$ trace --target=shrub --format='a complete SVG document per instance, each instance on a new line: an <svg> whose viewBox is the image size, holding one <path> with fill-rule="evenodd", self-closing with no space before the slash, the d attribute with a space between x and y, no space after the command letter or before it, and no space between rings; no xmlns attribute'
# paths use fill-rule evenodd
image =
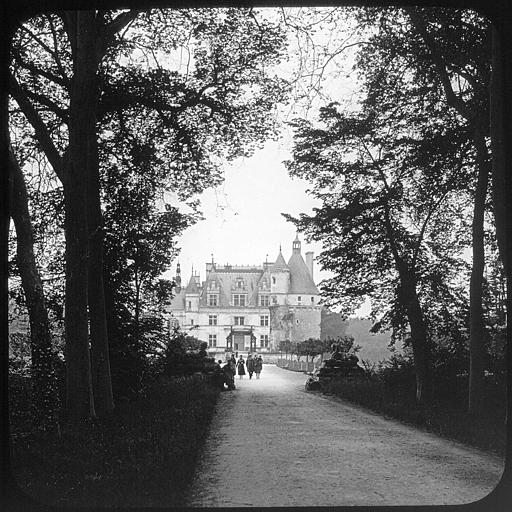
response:
<svg viewBox="0 0 512 512"><path fill-rule="evenodd" d="M209 377L195 375L187 378L171 379L165 378L146 387L143 396L131 402L125 401L116 407L116 414L108 420L95 421L76 429L63 428L61 432L18 432L14 437L11 445L14 477L23 491L41 503L67 507L84 506L125 507L180 506L193 474L196 459L213 413L218 391L212 384Z"/></svg>

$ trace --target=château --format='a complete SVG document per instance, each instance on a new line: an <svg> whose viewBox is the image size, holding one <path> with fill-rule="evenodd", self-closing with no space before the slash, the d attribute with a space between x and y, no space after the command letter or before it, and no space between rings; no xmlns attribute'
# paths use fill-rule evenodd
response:
<svg viewBox="0 0 512 512"><path fill-rule="evenodd" d="M180 326L183 331L207 343L209 353L248 351L269 352L278 350L280 340L301 341L310 338L319 338L321 317L320 295L313 278L313 252L306 252L305 262L301 253L301 243L297 235L292 245L292 253L287 263L280 249L275 262L265 262L260 266L217 265L213 260L206 264L205 280L201 281L199 273L193 271L186 286L182 286L180 264L178 263L176 271L176 294L171 303L169 312L171 324Z"/></svg>

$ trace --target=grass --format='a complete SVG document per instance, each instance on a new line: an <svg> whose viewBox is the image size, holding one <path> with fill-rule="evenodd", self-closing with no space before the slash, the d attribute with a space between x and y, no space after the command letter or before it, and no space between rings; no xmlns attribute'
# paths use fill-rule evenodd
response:
<svg viewBox="0 0 512 512"><path fill-rule="evenodd" d="M467 413L467 379L459 379L448 382L437 381L433 391L434 398L428 406L419 406L415 400L413 384L390 386L385 384L382 380L373 378L355 381L333 381L324 388L324 392L330 393L366 407L374 411L415 426L419 426L444 437L456 440L475 447L501 455L505 453L506 430L505 421L506 390L504 381L497 383L490 380L486 382L484 412L478 416Z"/></svg>
<svg viewBox="0 0 512 512"><path fill-rule="evenodd" d="M43 505L102 507L174 507L183 505L184 496L193 476L196 460L208 429L218 395L209 378L194 375L180 380L170 380L156 385L146 393L144 398L121 404L113 417L108 420L97 421L73 430L29 433L20 425L11 420L12 441L11 446L12 473L21 491Z"/></svg>

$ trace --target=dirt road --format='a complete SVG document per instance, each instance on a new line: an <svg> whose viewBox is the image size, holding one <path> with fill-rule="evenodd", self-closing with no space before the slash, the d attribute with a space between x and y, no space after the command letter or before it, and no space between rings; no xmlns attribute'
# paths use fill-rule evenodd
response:
<svg viewBox="0 0 512 512"><path fill-rule="evenodd" d="M503 462L498 458L398 423L336 399L304 392L305 375L266 365L259 380L236 380L237 389L221 395L196 479L191 490L188 505L197 507L391 505L463 504L479 500L488 494L497 484L503 471Z"/></svg>

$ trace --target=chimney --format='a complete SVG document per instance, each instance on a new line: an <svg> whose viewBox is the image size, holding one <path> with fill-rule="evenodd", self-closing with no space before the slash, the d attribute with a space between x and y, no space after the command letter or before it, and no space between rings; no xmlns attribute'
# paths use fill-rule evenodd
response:
<svg viewBox="0 0 512 512"><path fill-rule="evenodd" d="M308 268L310 274L313 279L313 259L314 253L311 251L309 251L305 253L306 259L306 264Z"/></svg>

